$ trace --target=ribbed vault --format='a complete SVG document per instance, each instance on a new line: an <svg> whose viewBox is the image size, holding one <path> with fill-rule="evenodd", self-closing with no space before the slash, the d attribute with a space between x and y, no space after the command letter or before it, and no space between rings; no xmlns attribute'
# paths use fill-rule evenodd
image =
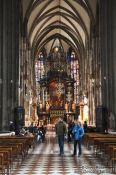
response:
<svg viewBox="0 0 116 175"><path fill-rule="evenodd" d="M30 45L33 50L34 55L36 56L39 50L43 47L47 48L47 52L49 53L54 42L54 40L57 45L60 43L64 49L64 51L71 47L74 49L79 58L80 58L86 46L87 41L89 41L90 34L91 30L91 27L94 23L95 13L96 1L98 0L89 1L91 0L27 0L29 1L23 0L23 7L24 21L26 28L26 34L29 41Z"/></svg>

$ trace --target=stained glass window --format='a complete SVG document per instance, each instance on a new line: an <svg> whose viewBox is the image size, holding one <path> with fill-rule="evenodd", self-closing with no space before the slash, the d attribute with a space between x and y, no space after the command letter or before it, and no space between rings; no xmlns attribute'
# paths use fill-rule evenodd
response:
<svg viewBox="0 0 116 175"><path fill-rule="evenodd" d="M74 101L77 105L79 102L79 63L77 58L76 57L75 52L72 51L71 56L70 54L71 59L70 59L71 73L71 78L73 78L75 83L74 84Z"/></svg>
<svg viewBox="0 0 116 175"><path fill-rule="evenodd" d="M36 91L38 98L39 102L40 100L40 86L39 82L41 79L41 77L42 79L45 74L45 71L44 64L42 51L41 53L40 51L38 59L35 61L35 72L36 86Z"/></svg>

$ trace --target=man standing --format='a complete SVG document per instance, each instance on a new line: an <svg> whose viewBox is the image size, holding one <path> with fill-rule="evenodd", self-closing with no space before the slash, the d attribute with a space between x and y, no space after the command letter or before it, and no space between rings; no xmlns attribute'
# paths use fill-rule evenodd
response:
<svg viewBox="0 0 116 175"><path fill-rule="evenodd" d="M60 150L60 156L63 156L64 152L64 142L65 136L67 133L67 131L66 124L64 123L62 118L59 118L59 120L57 124L56 125L56 134L58 138L58 142Z"/></svg>
<svg viewBox="0 0 116 175"><path fill-rule="evenodd" d="M75 120L75 125L72 131L73 136L74 140L74 150L73 155L74 157L77 153L77 143L78 145L78 149L79 149L78 153L78 157L80 157L82 153L81 143L83 135L84 135L84 130L81 126L81 123L77 120Z"/></svg>

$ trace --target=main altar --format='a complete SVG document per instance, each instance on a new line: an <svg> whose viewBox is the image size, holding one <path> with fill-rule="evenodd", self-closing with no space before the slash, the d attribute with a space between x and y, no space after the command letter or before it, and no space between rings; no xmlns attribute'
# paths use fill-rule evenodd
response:
<svg viewBox="0 0 116 175"><path fill-rule="evenodd" d="M44 74L45 75L41 76L38 82L39 93L38 97L37 110L38 117L39 119L46 118L47 121L53 123L57 120L58 117L61 117L67 119L68 117L72 117L72 119L75 117L76 113L76 97L74 93L75 86L74 88L75 78L71 74L70 62L67 58L65 53L64 52L61 47L54 47L48 57L45 57L43 62L42 63L46 65L46 70L44 70L44 65L43 68ZM42 61L44 56L40 56L40 60Z"/></svg>

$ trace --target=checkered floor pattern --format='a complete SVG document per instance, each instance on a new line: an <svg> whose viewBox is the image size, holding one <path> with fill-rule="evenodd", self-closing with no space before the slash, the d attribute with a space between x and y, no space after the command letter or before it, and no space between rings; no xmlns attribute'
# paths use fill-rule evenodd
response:
<svg viewBox="0 0 116 175"><path fill-rule="evenodd" d="M29 154L23 162L18 168L14 168L13 173L12 171L11 175L111 175L111 168L106 166L99 158L96 158L94 154L90 151L83 147L83 153L82 157L73 157L71 156L73 151L73 145L72 143L68 144L66 141L65 146L65 153L63 157L59 157L59 149L58 145L56 141L55 134L52 132L48 132L46 135L46 139L45 143L38 143L38 144L34 151L30 150Z"/></svg>

